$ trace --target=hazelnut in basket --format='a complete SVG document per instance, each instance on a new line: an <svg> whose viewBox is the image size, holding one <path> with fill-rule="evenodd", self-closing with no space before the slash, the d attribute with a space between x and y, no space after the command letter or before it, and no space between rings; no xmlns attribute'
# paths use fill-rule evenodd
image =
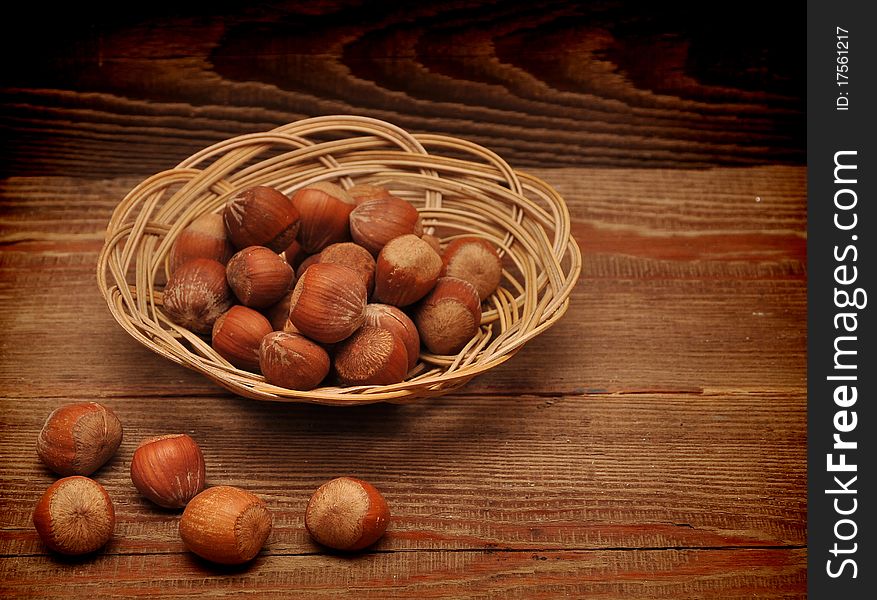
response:
<svg viewBox="0 0 877 600"><path fill-rule="evenodd" d="M390 123L351 114L310 118L219 142L135 186L112 214L98 262L98 283L112 316L137 342L243 396L270 401L287 400L342 405L406 400L448 393L513 356L522 345L563 316L581 269L581 254L570 234L569 213L561 196L543 181L514 169L494 152L471 142L437 134L412 134ZM222 163L222 174L210 166Z"/></svg>
<svg viewBox="0 0 877 600"><path fill-rule="evenodd" d="M254 373L261 372L269 383L295 390L311 390L325 380L331 368L340 385L386 385L401 382L418 363L421 340L432 354L447 355L459 352L477 333L481 317L480 300L498 287L502 266L497 249L485 239L470 236L454 239L440 256L438 239L425 239L418 209L379 186L359 186L356 209L343 189L333 184L308 186L290 200L284 194L264 185L241 190L224 206L222 221L225 232L215 232L218 215L200 216L179 238L192 246L196 240L206 253L221 258L230 238L237 246L252 242L261 244L245 246L228 259L224 273L236 303L212 322L211 345L216 352L237 368ZM190 270L179 242L174 246L179 280ZM304 248L321 250L300 261L298 282L287 257L298 257ZM170 313L181 324L203 334L209 315L203 327L191 318L179 318L180 310ZM193 263L213 273L216 262L204 263ZM346 237L350 232L354 242L325 242ZM411 307L414 320L398 307ZM349 224L342 227L339 215L345 215ZM173 310L175 295L166 298Z"/></svg>

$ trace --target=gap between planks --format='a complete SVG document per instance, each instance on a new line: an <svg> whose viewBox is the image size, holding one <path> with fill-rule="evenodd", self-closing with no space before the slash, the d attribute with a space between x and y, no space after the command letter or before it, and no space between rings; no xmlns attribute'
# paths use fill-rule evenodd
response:
<svg viewBox="0 0 877 600"><path fill-rule="evenodd" d="M788 545L757 545L683 546L644 547L628 546L541 548L411 548L382 549L356 552L356 556L401 554L405 553L452 554L478 553L483 554L524 554L528 553L539 554L553 554L570 552L585 553L612 552L654 552L677 551L760 551L769 550L782 551L786 550L791 551L806 549L807 545L788 544ZM188 555L188 551L172 551L166 552L146 551L144 552L103 552L98 554L108 557L130 557ZM271 552L258 555L260 557L271 557L346 556L340 553L315 551L311 552ZM15 553L0 555L0 559L29 558L48 556L58 556L50 553ZM75 556L68 559L76 561Z"/></svg>

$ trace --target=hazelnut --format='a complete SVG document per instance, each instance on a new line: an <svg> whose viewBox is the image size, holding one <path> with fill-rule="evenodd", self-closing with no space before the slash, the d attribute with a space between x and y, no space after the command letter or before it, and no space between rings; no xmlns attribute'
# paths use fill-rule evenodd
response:
<svg viewBox="0 0 877 600"><path fill-rule="evenodd" d="M377 489L367 482L351 477L340 477L321 485L312 495L307 505L305 517L305 526L314 540L323 545L337 550L350 551L360 550L375 543L384 533L389 523L390 513L386 501Z"/></svg>
<svg viewBox="0 0 877 600"><path fill-rule="evenodd" d="M273 331L278 331L283 330L285 324L288 320L293 292L291 289L283 297L280 301L261 311L270 323Z"/></svg>
<svg viewBox="0 0 877 600"><path fill-rule="evenodd" d="M419 213L413 205L406 201L389 195L389 197L368 200L358 205L350 214L350 232L354 241L376 256L387 242L399 236L407 234L422 235L422 225Z"/></svg>
<svg viewBox="0 0 877 600"><path fill-rule="evenodd" d="M72 476L58 480L48 488L36 506L33 515L33 523L41 539L49 549L67 555L79 555L96 551L107 543L112 536L115 525L115 516L113 504L105 489L94 480L81 476Z"/></svg>
<svg viewBox="0 0 877 600"><path fill-rule="evenodd" d="M303 250L308 253L317 253L330 244L349 240L349 216L354 206L354 201L340 186L326 182L320 182L301 189L294 194L292 201L301 216L301 226L298 236L298 240Z"/></svg>
<svg viewBox="0 0 877 600"><path fill-rule="evenodd" d="M221 356L236 367L253 372L258 372L259 366L259 345L263 337L273 331L272 325L265 316L253 309L239 305L232 307L215 322L212 332L212 347Z"/></svg>
<svg viewBox="0 0 877 600"><path fill-rule="evenodd" d="M293 289L292 295L290 299L289 308L286 319L283 325L279 331L282 331L288 333L294 333L298 334L303 335L299 329L292 323L290 316L292 312L293 306L293 300L296 299L295 292Z"/></svg>
<svg viewBox="0 0 877 600"><path fill-rule="evenodd" d="M364 202L375 199L381 199L393 197L391 193L385 187L368 184L356 184L346 191L353 199L356 205L358 205Z"/></svg>
<svg viewBox="0 0 877 600"><path fill-rule="evenodd" d="M360 274L368 292L373 289L375 266L375 259L366 249L352 242L344 242L330 245L323 250L318 256L318 263L337 263L348 267Z"/></svg>
<svg viewBox="0 0 877 600"><path fill-rule="evenodd" d="M291 244L284 250L283 255L284 258L290 266L295 270L308 255L303 251L297 240L293 240Z"/></svg>
<svg viewBox="0 0 877 600"><path fill-rule="evenodd" d="M317 387L328 374L330 367L329 355L321 346L301 335L277 331L265 336L260 345L259 354L261 371L269 383L285 388L297 390L309 390Z"/></svg>
<svg viewBox="0 0 877 600"><path fill-rule="evenodd" d="M172 273L182 264L195 258L207 258L215 260L222 264L226 264L235 251L230 241L224 224L222 215L215 213L207 213L195 219L180 232L171 249L169 259L169 269Z"/></svg>
<svg viewBox="0 0 877 600"><path fill-rule="evenodd" d="M159 506L166 508L180 508L184 506L205 487L205 462L200 448L192 438L185 434L171 434L148 438L141 443L134 453L130 468L130 475L133 483L141 494Z"/></svg>
<svg viewBox="0 0 877 600"><path fill-rule="evenodd" d="M456 354L470 341L477 332L481 318L480 300L474 285L464 280L452 277L441 277L433 289L416 309L414 315L414 321L417 326L422 342L432 353L441 355Z"/></svg>
<svg viewBox="0 0 877 600"><path fill-rule="evenodd" d="M162 301L165 312L172 321L196 333L209 334L216 319L232 305L232 292L227 282L225 266L216 260L200 258L188 261L180 266L169 278L163 292Z"/></svg>
<svg viewBox="0 0 877 600"><path fill-rule="evenodd" d="M241 249L251 246L265 246L277 253L283 252L297 236L300 224L298 211L287 196L274 188L263 186L255 186L239 191L225 206L223 212L224 224L235 247Z"/></svg>
<svg viewBox="0 0 877 600"><path fill-rule="evenodd" d="M502 274L502 262L496 247L485 239L469 236L456 239L449 243L442 256L443 262L442 276L451 276L466 280L475 286L479 296L482 301L488 298L499 286Z"/></svg>
<svg viewBox="0 0 877 600"><path fill-rule="evenodd" d="M288 319L287 319L282 329L283 332L288 333L292 333L302 335L301 331L296 328L294 324Z"/></svg>
<svg viewBox="0 0 877 600"><path fill-rule="evenodd" d="M320 253L308 255L300 262L296 270L296 279L301 278L302 274L312 265L320 262Z"/></svg>
<svg viewBox="0 0 877 600"><path fill-rule="evenodd" d="M54 410L47 418L37 440L37 454L46 466L59 475L90 475L108 461L115 453L121 442L123 434L122 425L112 410L96 402L84 402L65 405Z"/></svg>
<svg viewBox="0 0 877 600"><path fill-rule="evenodd" d="M441 244L439 238L434 235L424 233L426 234L421 235L421 239L430 245L436 253L440 256L442 256L443 252L441 248Z"/></svg>
<svg viewBox="0 0 877 600"><path fill-rule="evenodd" d="M360 276L353 270L345 266L333 263L316 263L306 270L295 286L290 314L290 322L306 336L318 342L332 344L348 337L361 326L364 320L364 310L367 300L367 292Z"/></svg>
<svg viewBox="0 0 877 600"><path fill-rule="evenodd" d="M265 308L279 301L291 288L294 278L294 272L288 263L274 251L264 246L250 246L239 251L230 259L226 267L227 280L235 296L246 306L253 308Z"/></svg>
<svg viewBox="0 0 877 600"><path fill-rule="evenodd" d="M414 322L402 311L398 308L390 305L375 303L367 305L365 309L365 325L387 328L404 342L408 358L408 370L410 371L417 363L420 351L420 338Z"/></svg>
<svg viewBox="0 0 877 600"><path fill-rule="evenodd" d="M416 235L408 234L396 238L388 242L379 253L376 263L375 284L373 295L375 301L396 306L403 306L411 304L419 300L429 292L435 284L442 267L441 257L425 242Z"/></svg>
<svg viewBox="0 0 877 600"><path fill-rule="evenodd" d="M339 382L343 385L387 385L401 382L407 374L409 361L404 342L390 330L382 327L363 326L347 339L342 342L335 348L334 365Z"/></svg>
<svg viewBox="0 0 877 600"><path fill-rule="evenodd" d="M272 527L272 518L264 502L257 496L245 490L229 486L217 486L206 489L191 500L183 512L179 526L179 532L184 544L189 550L207 560L222 564L241 564L252 560L265 544Z"/></svg>

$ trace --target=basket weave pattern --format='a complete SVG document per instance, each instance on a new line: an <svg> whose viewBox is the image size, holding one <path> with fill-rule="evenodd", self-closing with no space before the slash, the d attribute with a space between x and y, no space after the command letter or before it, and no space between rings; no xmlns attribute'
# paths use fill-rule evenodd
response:
<svg viewBox="0 0 877 600"><path fill-rule="evenodd" d="M153 175L130 191L113 213L98 264L98 284L114 318L138 342L170 360L201 373L238 395L261 400L350 405L383 401L400 402L444 394L462 386L473 377L511 358L525 343L551 326L564 314L581 269L581 254L570 232L570 216L561 195L539 179L514 170L495 153L467 141L440 135L414 135L383 121L355 116L330 116L301 120L264 133L244 135L220 142L189 157L174 168ZM167 276L169 250L182 229L203 213L220 211L228 199L240 189L256 185L270 185L291 196L298 189L320 181L331 181L348 188L356 183L380 184L418 207L426 231L436 234L444 243L463 235L477 235L499 247L505 264L500 289L485 301L480 333L454 357L423 353L417 367L403 383L385 386L323 387L308 391L291 390L268 384L262 376L235 368L213 350L208 340L171 322L161 309L161 291Z"/></svg>

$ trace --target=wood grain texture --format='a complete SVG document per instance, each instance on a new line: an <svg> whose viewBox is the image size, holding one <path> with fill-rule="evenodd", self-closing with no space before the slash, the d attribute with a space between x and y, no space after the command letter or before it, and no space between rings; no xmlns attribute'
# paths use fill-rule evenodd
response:
<svg viewBox="0 0 877 600"><path fill-rule="evenodd" d="M714 4L479 0L371 3L361 0L251 2L153 0L132 15L88 5L16 5L0 21L0 48L6 57L0 92L0 597L180 598L196 596L410 598L805 598L807 582L806 361L806 171L804 163L804 9L775 3ZM106 225L118 201L138 182L216 141L321 114L359 114L386 119L414 132L442 132L481 143L557 188L566 199L585 265L565 317L506 362L449 396L407 404L338 408L260 403L235 397L199 375L148 352L117 327L99 294L94 271ZM209 483L239 485L263 496L274 514L274 530L259 558L242 568L217 568L185 551L177 533L178 513L156 508L136 493L128 474L131 455L142 438L173 431L190 433L204 449ZM34 442L45 417L58 405L77 400L99 400L115 409L126 430L117 455L95 475L114 499L119 523L111 543L93 557L70 559L47 553L31 523L31 509L54 477L36 458ZM371 550L351 557L329 553L308 538L302 520L309 493L329 478L346 474L365 478L382 490L394 514L387 535Z"/></svg>
<svg viewBox="0 0 877 600"><path fill-rule="evenodd" d="M708 595L753 589L765 594L772 584L788 592L802 585L806 533L805 398L750 394L737 396L635 395L556 397L459 397L431 404L369 406L341 410L316 406L276 406L230 398L176 397L171 409L166 398L119 398L104 400L125 423L125 439L115 458L95 475L115 501L118 521L115 538L96 561L74 561L80 572L100 572L113 559L121 592L151 576L165 581L147 590L151 593L185 593L169 587L215 574L216 569L187 555L176 533L177 513L156 508L138 496L127 475L131 456L141 438L168 431L170 413L175 431L186 431L199 441L206 458L208 483L240 485L264 497L273 513L276 528L251 574L234 572L270 586L308 582L317 588L398 585L400 594L434 586L438 597L448 597L487 585L495 598L508 588L538 586L546 593L555 579L559 590L600 591L610 597L629 597L639 587L665 583L648 597L671 597L691 585ZM52 478L33 453L33 443L44 416L60 399L1 400L3 476L0 504L5 523L0 533L0 555L7 566L15 558L27 577L39 577L46 592L65 581L65 561L36 562L44 550L29 522L31 507ZM311 492L324 480L352 472L378 485L394 513L388 532L369 555L350 560L327 555L309 540L303 526L304 507ZM345 559L355 562L340 578L316 576L320 569L342 570ZM12 572L4 584L24 587L29 581ZM715 549L716 555L702 556L696 550Z"/></svg>
<svg viewBox="0 0 877 600"><path fill-rule="evenodd" d="M259 2L240 5L152 3L131 17L85 8L60 8L47 20L25 5L17 17L5 18L0 43L5 55L21 58L6 65L0 96L0 162L5 174L53 175L62 172L88 177L145 175L214 142L242 133L260 131L308 116L324 114L359 114L387 119L413 131L446 133L486 144L519 166L703 167L720 165L803 164L804 152L803 9L746 1L725 7L668 2L654 7L621 2L571 3L561 1L370 3L360 0L322 0L318 2Z"/></svg>
<svg viewBox="0 0 877 600"><path fill-rule="evenodd" d="M111 551L122 553L180 551L180 542L167 519L174 513L153 509L131 486L127 466L142 438L183 431L198 441L205 455L209 484L241 485L266 498L277 515L277 535L271 549L283 552L314 551L303 529L303 510L310 493L322 482L345 473L357 474L380 488L393 509L393 527L377 547L381 550L503 548L567 549L801 546L805 540L805 403L802 395L682 395L619 394L552 397L469 396L404 406L357 407L348 411L323 407L258 403L230 397L174 397L171 423L167 398L103 398L125 425L125 438L116 458L96 475L117 503L118 533ZM29 399L26 403L4 397L2 404L6 485L0 493L0 504L9 530L21 533L3 544L4 553L33 554L42 550L28 520L32 505L53 478L37 459L32 447L45 416L66 399Z"/></svg>
<svg viewBox="0 0 877 600"><path fill-rule="evenodd" d="M97 291L93 269L109 213L137 179L11 178L0 183L0 427L0 571L4 596L89 596L101 592L119 597L184 597L202 593L255 595L472 598L629 597L801 598L806 592L806 372L805 173L798 167L709 170L535 169L566 196L586 265L562 323L532 341L514 358L450 396L411 404L339 408L258 403L229 395L198 375L166 362L135 343L113 322ZM170 429L191 433L205 449L209 483L241 485L266 498L275 516L275 529L262 555L249 568L218 569L185 553L176 531L178 514L157 509L138 496L128 477L130 457L141 439ZM33 444L44 417L60 403L95 398L113 407L127 427L117 457L96 474L115 501L119 521L113 542L94 558L73 560L47 555L30 523L30 510L53 476L36 459ZM310 541L303 527L304 505L318 484L340 474L355 474L379 486L391 505L394 521L374 550L352 559L326 553Z"/></svg>
<svg viewBox="0 0 877 600"><path fill-rule="evenodd" d="M531 342L510 361L469 383L461 393L580 393L584 392L798 390L805 386L806 334L801 325L806 317L805 242L806 207L804 169L778 167L740 170L685 171L595 170L535 170L567 197L575 234L585 257L583 272L566 316L558 325ZM0 188L2 213L0 288L9 301L0 305L0 336L6 358L0 366L0 382L7 396L62 396L70 393L68 384L85 376L101 395L127 394L134 388L141 394L218 394L219 388L199 375L170 364L136 344L114 323L98 292L94 270L106 223L116 203L138 180L128 178L86 182L61 178L23 179L8 179ZM546 379L544 365L551 364L551 377Z"/></svg>
<svg viewBox="0 0 877 600"><path fill-rule="evenodd" d="M517 552L495 551L472 551L448 553L369 553L352 559L336 556L260 556L247 569L220 569L206 565L188 555L102 556L86 563L35 558L17 558L15 564L26 576L0 582L0 592L13 596L85 597L154 598L204 597L207 589L218 595L239 595L248 597L489 599L574 598L720 598L724 600L754 597L772 599L806 598L806 558L804 550L752 550L706 550ZM1 570L10 559L0 558Z"/></svg>

